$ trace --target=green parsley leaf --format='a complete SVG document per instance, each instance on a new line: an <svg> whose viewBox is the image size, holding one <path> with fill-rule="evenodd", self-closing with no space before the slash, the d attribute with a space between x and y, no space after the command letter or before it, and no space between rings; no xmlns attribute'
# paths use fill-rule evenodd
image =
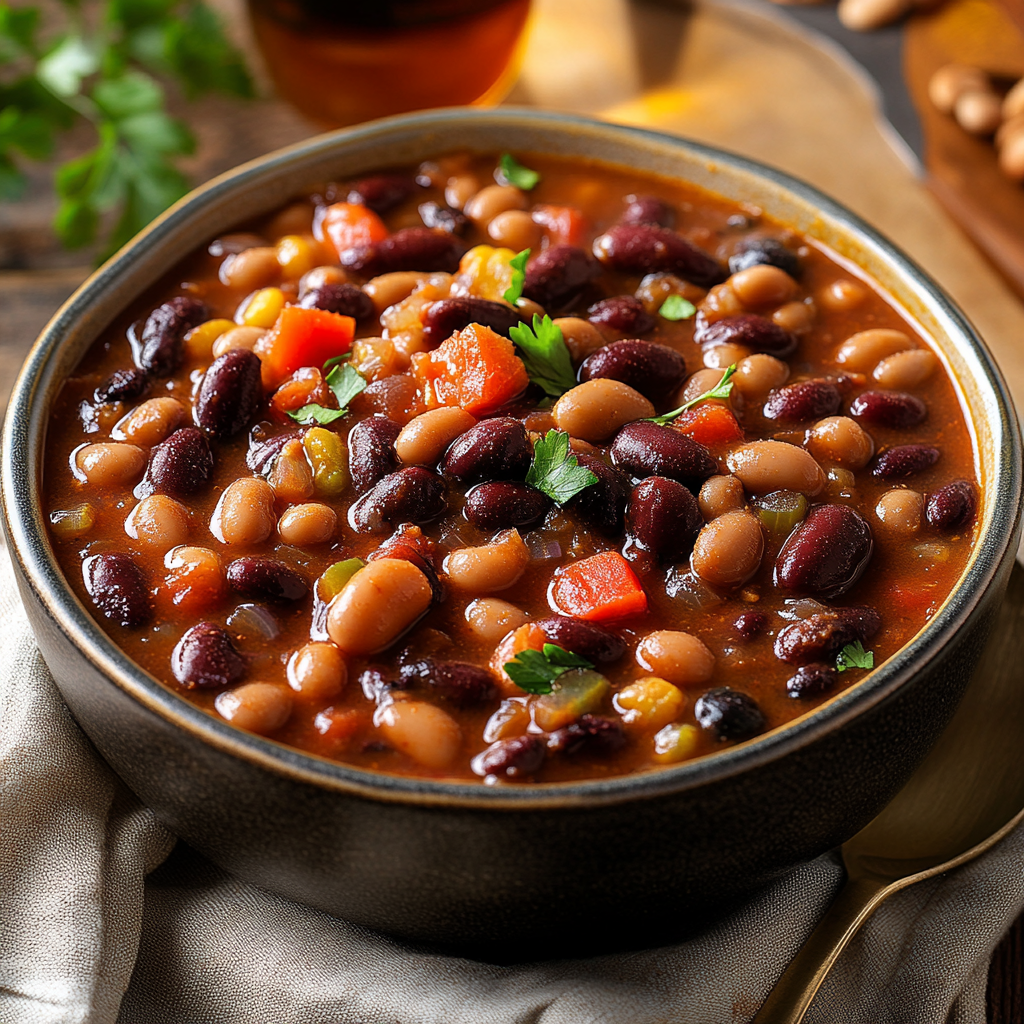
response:
<svg viewBox="0 0 1024 1024"><path fill-rule="evenodd" d="M321 424L328 424L346 415L351 401L367 387L367 381L349 363L338 364L337 360L341 357L335 357L334 364L325 379L338 403L338 409L331 409L315 403L308 404L297 410L287 412L290 417L300 423L314 422Z"/></svg>
<svg viewBox="0 0 1024 1024"><path fill-rule="evenodd" d="M874 655L872 651L865 650L860 640L846 646L838 654L836 660L836 667L839 673L851 668L868 669L874 668Z"/></svg>
<svg viewBox="0 0 1024 1024"><path fill-rule="evenodd" d="M569 454L570 439L567 433L551 429L544 438L535 441L533 460L526 476L526 483L543 492L559 504L563 504L588 487L598 482L597 475L584 467L580 467L575 456Z"/></svg>
<svg viewBox="0 0 1024 1024"><path fill-rule="evenodd" d="M505 301L514 306L522 295L525 278L525 267L532 250L528 248L521 251L508 262L513 272L510 287L504 292L503 297Z"/></svg>
<svg viewBox="0 0 1024 1024"><path fill-rule="evenodd" d="M662 318L672 321L678 321L688 319L694 316L697 310L694 304L676 293L667 297L658 311Z"/></svg>
<svg viewBox="0 0 1024 1024"><path fill-rule="evenodd" d="M329 373L333 368L346 362L352 357L352 352L350 350L327 360L323 364L323 370Z"/></svg>
<svg viewBox="0 0 1024 1024"><path fill-rule="evenodd" d="M557 398L577 385L576 377L572 367L571 358L560 328L546 314L542 319L534 313L532 328L523 322L509 331L512 340L520 350L520 355L531 380L542 388L548 396Z"/></svg>
<svg viewBox="0 0 1024 1024"><path fill-rule="evenodd" d="M510 153L503 153L500 158L499 164L500 172L506 183L527 191L532 190L540 180L540 173L521 165Z"/></svg>
<svg viewBox="0 0 1024 1024"><path fill-rule="evenodd" d="M732 364L725 372L721 380L717 385L676 409L662 415L649 418L649 421L661 425L666 425L683 413L701 402L711 399L727 399L731 393L734 385L731 379L736 372L737 368L736 364Z"/></svg>
<svg viewBox="0 0 1024 1024"><path fill-rule="evenodd" d="M593 664L580 656L551 643L545 643L541 651L530 649L525 650L516 655L514 659L503 666L506 673L521 689L534 694L547 694L552 692L552 685L560 675L572 668L594 668Z"/></svg>

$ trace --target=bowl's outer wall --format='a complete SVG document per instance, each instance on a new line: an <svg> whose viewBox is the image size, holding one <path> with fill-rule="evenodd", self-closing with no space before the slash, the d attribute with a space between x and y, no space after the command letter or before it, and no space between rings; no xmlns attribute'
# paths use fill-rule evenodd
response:
<svg viewBox="0 0 1024 1024"><path fill-rule="evenodd" d="M650 942L679 933L701 914L739 897L781 870L841 843L875 815L916 767L953 711L977 659L986 627L1007 582L1020 524L1020 441L1008 394L987 352L955 308L911 264L834 203L775 172L657 134L538 113L458 111L401 118L312 141L240 169L180 203L102 270L61 309L30 356L13 397L4 438L4 521L26 605L43 654L78 721L129 786L179 834L223 866L268 888L351 920L420 941L437 942L488 955L523 949L528 956ZM320 182L461 147L564 153L681 177L759 206L865 268L934 339L972 408L984 483L981 539L962 585L920 637L856 687L782 730L709 759L628 778L558 787L466 787L379 776L309 758L237 731L194 708L130 663L102 633L59 576L42 520L39 489L47 410L62 382L100 331L174 263L207 238Z"/></svg>

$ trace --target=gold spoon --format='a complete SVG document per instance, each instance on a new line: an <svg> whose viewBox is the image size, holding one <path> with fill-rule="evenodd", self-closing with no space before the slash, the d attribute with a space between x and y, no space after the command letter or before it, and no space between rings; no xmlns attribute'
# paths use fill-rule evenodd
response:
<svg viewBox="0 0 1024 1024"><path fill-rule="evenodd" d="M1024 661L1024 570L1015 565L1007 595L997 615L990 645L979 663L961 705L930 755L884 811L840 849L848 877L843 889L780 978L751 1024L800 1024L824 978L860 927L884 900L908 886L958 867L987 851L1024 820L1024 760L1021 756L1021 737L1024 733L1024 688L1021 684L1021 666Z"/></svg>

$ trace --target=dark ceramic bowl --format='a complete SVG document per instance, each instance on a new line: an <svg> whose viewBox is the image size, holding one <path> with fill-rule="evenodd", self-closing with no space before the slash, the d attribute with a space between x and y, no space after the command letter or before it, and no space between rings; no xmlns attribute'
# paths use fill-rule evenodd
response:
<svg viewBox="0 0 1024 1024"><path fill-rule="evenodd" d="M1008 578L1019 529L1022 448L1008 390L983 343L949 299L909 260L845 209L804 184L749 161L662 134L537 112L452 110L392 119L321 137L247 165L186 197L91 277L57 313L30 354L11 401L2 450L5 524L26 606L46 660L78 722L121 777L178 834L221 866L259 885L352 921L418 942L442 944L479 956L536 956L659 942L680 934L786 869L834 847L865 825L903 784L939 734L961 696ZM194 248L247 217L273 209L315 182L414 161L460 147L571 155L686 179L733 199L752 203L861 266L937 344L971 415L983 488L979 538L959 587L913 641L859 684L785 727L715 755L648 773L595 782L496 788L374 774L309 756L234 728L196 708L137 667L109 640L65 583L51 550L39 504L47 408L94 338L168 268Z"/></svg>

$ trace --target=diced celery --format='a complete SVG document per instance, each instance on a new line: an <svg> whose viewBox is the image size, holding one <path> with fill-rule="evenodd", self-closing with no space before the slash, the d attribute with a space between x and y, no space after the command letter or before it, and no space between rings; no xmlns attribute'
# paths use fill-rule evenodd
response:
<svg viewBox="0 0 1024 1024"><path fill-rule="evenodd" d="M654 760L660 763L673 763L681 761L693 756L697 749L700 733L697 727L688 723L674 723L664 727L654 736Z"/></svg>
<svg viewBox="0 0 1024 1024"><path fill-rule="evenodd" d="M765 495L757 499L754 504L761 522L770 532L783 536L787 535L805 518L808 508L807 498L801 493L795 491L779 490Z"/></svg>
<svg viewBox="0 0 1024 1024"><path fill-rule="evenodd" d="M73 539L87 534L95 524L95 509L90 503L82 503L72 508L65 510L56 510L50 514L50 523L55 534L64 539Z"/></svg>
<svg viewBox="0 0 1024 1024"><path fill-rule="evenodd" d="M325 603L329 603L344 587L348 582L366 564L361 558L350 558L333 564L317 579L316 590L316 597Z"/></svg>
<svg viewBox="0 0 1024 1024"><path fill-rule="evenodd" d="M333 497L342 493L348 484L347 451L338 434L322 427L315 427L306 432L303 444L313 469L314 487L317 494L323 497Z"/></svg>
<svg viewBox="0 0 1024 1024"><path fill-rule="evenodd" d="M602 675L588 668L564 672L552 684L552 692L541 696L533 703L534 722L544 731L549 732L570 724L582 715L597 709L610 689L609 681Z"/></svg>

